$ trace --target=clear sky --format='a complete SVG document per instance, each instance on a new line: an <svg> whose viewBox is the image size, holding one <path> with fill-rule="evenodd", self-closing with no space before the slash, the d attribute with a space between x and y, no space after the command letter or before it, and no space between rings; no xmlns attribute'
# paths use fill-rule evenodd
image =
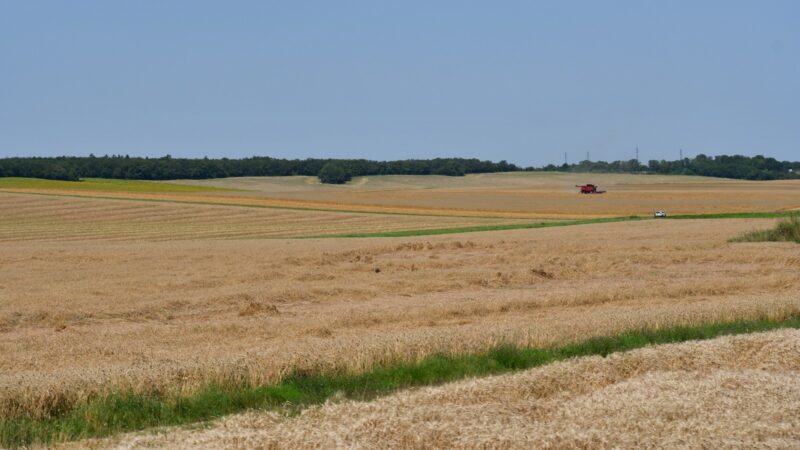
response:
<svg viewBox="0 0 800 450"><path fill-rule="evenodd" d="M280 157L353 157L393 159L463 156L533 165L562 162L566 151L571 163L584 158L611 160L632 158L637 145L642 159L677 159L681 147L685 154L761 154L800 161L800 1L436 1L331 1L76 0L72 1L0 0L0 156L23 156L128 154L137 156L234 157L265 155Z"/></svg>

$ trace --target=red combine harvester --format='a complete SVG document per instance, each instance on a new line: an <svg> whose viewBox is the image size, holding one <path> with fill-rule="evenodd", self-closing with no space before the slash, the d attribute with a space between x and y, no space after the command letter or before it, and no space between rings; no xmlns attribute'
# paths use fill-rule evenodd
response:
<svg viewBox="0 0 800 450"><path fill-rule="evenodd" d="M575 186L580 188L580 193L583 194L601 194L607 192L605 191L599 190L597 186L593 184L588 184L584 185L577 185Z"/></svg>

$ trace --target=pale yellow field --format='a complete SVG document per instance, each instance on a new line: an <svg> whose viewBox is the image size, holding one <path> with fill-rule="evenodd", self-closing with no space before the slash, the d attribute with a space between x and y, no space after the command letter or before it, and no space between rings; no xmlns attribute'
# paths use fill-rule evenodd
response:
<svg viewBox="0 0 800 450"><path fill-rule="evenodd" d="M729 239L744 231L773 226L772 219L654 220L409 238L330 239L287 239L319 235L528 223L560 217L614 216L633 211L654 197L688 205L686 212L789 210L800 203L795 183L752 184L706 179L682 179L660 186L659 177L611 176L591 178L610 193L588 197L572 192L551 196L557 186L578 183L571 175L501 174L458 179L405 177L358 180L351 186L319 186L304 178L206 181L251 192L138 192L54 189L0 191L0 418L41 415L76 405L99 394L120 389L146 393L188 393L211 382L259 385L276 381L292 371L365 371L377 365L440 354L463 354L486 350L504 342L543 347L634 329L768 316L780 319L800 311L800 251L795 243L730 243ZM545 429L521 429L502 413L482 424L473 411L487 395L467 396L448 413L433 409L438 390L431 394L405 394L372 404L329 407L363 425L350 441L339 440L340 423L331 421L328 406L313 410L295 422L264 416L239 417L185 441L200 446L272 445L278 433L286 433L287 445L417 446L410 438L420 417L440 417L445 428L462 419L476 433L475 444L523 446ZM624 431L624 415L614 416L583 395L572 396L566 377L562 407L519 396L518 411L549 411L541 423L584 426L596 417L609 416L596 435L572 435L571 429L554 427L548 438L557 446L572 443L636 446L612 433ZM713 382L755 383L741 402L763 395L766 403L776 389L794 393L795 385L741 371L727 378L725 366L694 366L690 359L678 358L672 367L702 373L680 394L692 405ZM632 378L630 388L644 415L652 407L639 397L665 398L675 377L654 371L652 393L640 378ZM369 431L388 428L396 402L409 398L422 409L402 417L396 434ZM468 445L434 427L420 430L419 438L443 446ZM595 360L551 370L606 370ZM733 407L739 406L725 389L714 389L711 397ZM687 418L685 425L718 411L716 406ZM152 444L174 446L184 438L178 434ZM508 435L497 435L499 422L512 424ZM504 400L486 401L487 411L495 411ZM318 420L322 435L306 432ZM542 375L520 374L525 384ZM151 442L138 436L122 445ZM790 343L796 335L775 334ZM700 439L686 430L686 439Z"/></svg>
<svg viewBox="0 0 800 450"><path fill-rule="evenodd" d="M633 328L766 315L780 317L800 309L800 256L794 243L732 244L726 238L742 231L770 225L772 220L703 220L604 224L423 238L299 240L73 241L12 241L2 243L0 292L0 415L45 411L56 405L69 405L108 389L127 388L139 391L189 391L209 381L236 380L256 384L274 381L292 369L360 371L381 363L439 353L475 352L507 341L527 345L549 345Z"/></svg>
<svg viewBox="0 0 800 450"><path fill-rule="evenodd" d="M356 178L348 186L322 185L310 177L260 178L233 178L218 180L184 181L188 184L251 190L253 195L298 201L337 204L368 205L375 207L418 208L448 211L480 211L486 214L528 214L543 217L588 217L634 215L650 215L655 210L665 210L672 214L697 214L786 210L800 208L800 180L759 182L701 177L613 174L524 173L508 173L469 175L464 177L426 176L375 176ZM575 185L594 183L607 192L601 195L580 195ZM221 195L244 195L238 192Z"/></svg>
<svg viewBox="0 0 800 450"><path fill-rule="evenodd" d="M759 182L698 177L607 174L515 173L469 175L464 177L424 176L380 176L359 178L346 185L322 185L313 177L268 177L173 181L169 185L179 183L218 188L233 188L241 191L175 192L122 191L116 184L108 192L97 188L92 190L70 189L64 183L54 184L52 188L0 186L0 192L36 193L41 194L154 200L165 202L184 202L263 207L446 216L539 219L593 218L635 215L648 216L655 210L666 210L670 215L778 211L800 209L800 180ZM601 195L580 195L575 185L589 182L596 184L608 192Z"/></svg>
<svg viewBox="0 0 800 450"><path fill-rule="evenodd" d="M405 392L372 402L334 402L307 410L295 419L272 413L251 413L225 418L207 429L153 433L138 433L112 439L80 442L78 446L96 448L355 448L693 448L763 448L790 449L800 447L800 331L794 330L715 339L711 341L658 346L603 358L594 357L565 362L517 374L460 382L440 387Z"/></svg>
<svg viewBox="0 0 800 450"><path fill-rule="evenodd" d="M0 192L0 209L4 212L0 223L0 242L13 241L114 240L118 241L133 240L239 239L297 237L365 232L371 233L406 230L418 230L540 222L544 220L498 218L368 214L217 205L144 201L118 200L87 197L70 197Z"/></svg>

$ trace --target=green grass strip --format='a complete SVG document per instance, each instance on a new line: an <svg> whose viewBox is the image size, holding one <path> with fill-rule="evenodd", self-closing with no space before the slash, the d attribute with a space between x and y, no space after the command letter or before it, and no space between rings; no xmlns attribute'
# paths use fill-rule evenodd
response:
<svg viewBox="0 0 800 450"><path fill-rule="evenodd" d="M382 237L404 237L479 232L543 228L590 224L645 220L650 218L636 216L622 217L567 220L561 221L516 224L484 225L433 229L400 230L396 231L372 232L347 233L309 236L295 238L299 239L326 238L359 238Z"/></svg>
<svg viewBox="0 0 800 450"><path fill-rule="evenodd" d="M772 229L762 230L758 230L746 232L730 240L730 242L791 242L800 243L800 214L795 213L778 222Z"/></svg>
<svg viewBox="0 0 800 450"><path fill-rule="evenodd" d="M226 386L212 385L192 395L168 397L130 393L114 393L79 406L72 410L46 419L13 418L0 421L0 446L16 447L93 437L99 437L160 426L170 426L204 422L222 416L247 410L266 410L296 412L305 407L321 404L335 395L353 400L368 400L402 389L440 384L466 378L499 374L527 369L566 359L596 355L603 356L653 345L709 339L725 335L733 335L787 328L800 328L800 314L793 314L781 319L761 319L711 323L697 326L679 326L662 329L636 330L613 336L600 337L552 348L527 348L508 345L495 348L485 353L460 356L441 355L429 357L417 362L405 362L377 368L363 374L293 374L279 384L259 387Z"/></svg>
<svg viewBox="0 0 800 450"><path fill-rule="evenodd" d="M543 228L604 223L650 220L654 218L647 216L624 216L620 217L589 219L580 219L533 223L473 226L433 229L423 229L374 232L348 233L297 237L293 239L327 238L361 238L384 237L406 237L478 232ZM659 220L711 219L780 218L792 216L797 211L777 212L725 213L712 214L678 215Z"/></svg>

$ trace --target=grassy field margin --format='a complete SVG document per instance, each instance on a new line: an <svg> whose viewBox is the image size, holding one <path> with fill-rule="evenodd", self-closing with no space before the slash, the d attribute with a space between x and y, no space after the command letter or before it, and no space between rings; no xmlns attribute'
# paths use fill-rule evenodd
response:
<svg viewBox="0 0 800 450"><path fill-rule="evenodd" d="M665 219L655 219L649 216L627 216L607 218L585 219L577 219L547 222L518 224L474 226L436 229L402 230L396 231L333 234L331 235L320 235L292 238L296 239L327 238L359 238L382 237L405 237L461 233L529 229L580 225L650 220L729 219L759 219L788 217L798 213L788 211L784 212L721 213L715 214L681 215L669 217Z"/></svg>
<svg viewBox="0 0 800 450"><path fill-rule="evenodd" d="M369 400L401 389L434 385L466 378L499 374L527 369L566 359L596 355L603 356L653 345L710 339L721 336L760 332L784 328L800 328L800 312L779 319L767 318L711 323L702 325L631 331L619 335L596 338L552 348L526 348L507 345L495 348L485 353L459 356L444 355L430 357L417 362L398 363L360 374L329 374L295 373L279 384L257 387L211 385L192 395L167 397L151 396L121 392L101 397L65 413L42 419L20 417L0 420L0 446L15 447L104 436L154 427L179 425L202 422L246 410L270 410L293 414L306 407L320 404L333 397L357 400Z"/></svg>
<svg viewBox="0 0 800 450"><path fill-rule="evenodd" d="M622 217L567 220L551 222L543 222L519 224L491 225L483 225L435 229L428 229L406 230L379 232L349 233L326 235L319 235L304 237L298 237L294 239L333 238L357 238L380 237L405 237L435 235L478 232L544 228L589 224L644 220L649 218L635 216Z"/></svg>
<svg viewBox="0 0 800 450"><path fill-rule="evenodd" d="M731 239L731 242L791 242L800 243L800 214L795 213L778 222L772 229L762 230L757 230L744 233L735 238Z"/></svg>

